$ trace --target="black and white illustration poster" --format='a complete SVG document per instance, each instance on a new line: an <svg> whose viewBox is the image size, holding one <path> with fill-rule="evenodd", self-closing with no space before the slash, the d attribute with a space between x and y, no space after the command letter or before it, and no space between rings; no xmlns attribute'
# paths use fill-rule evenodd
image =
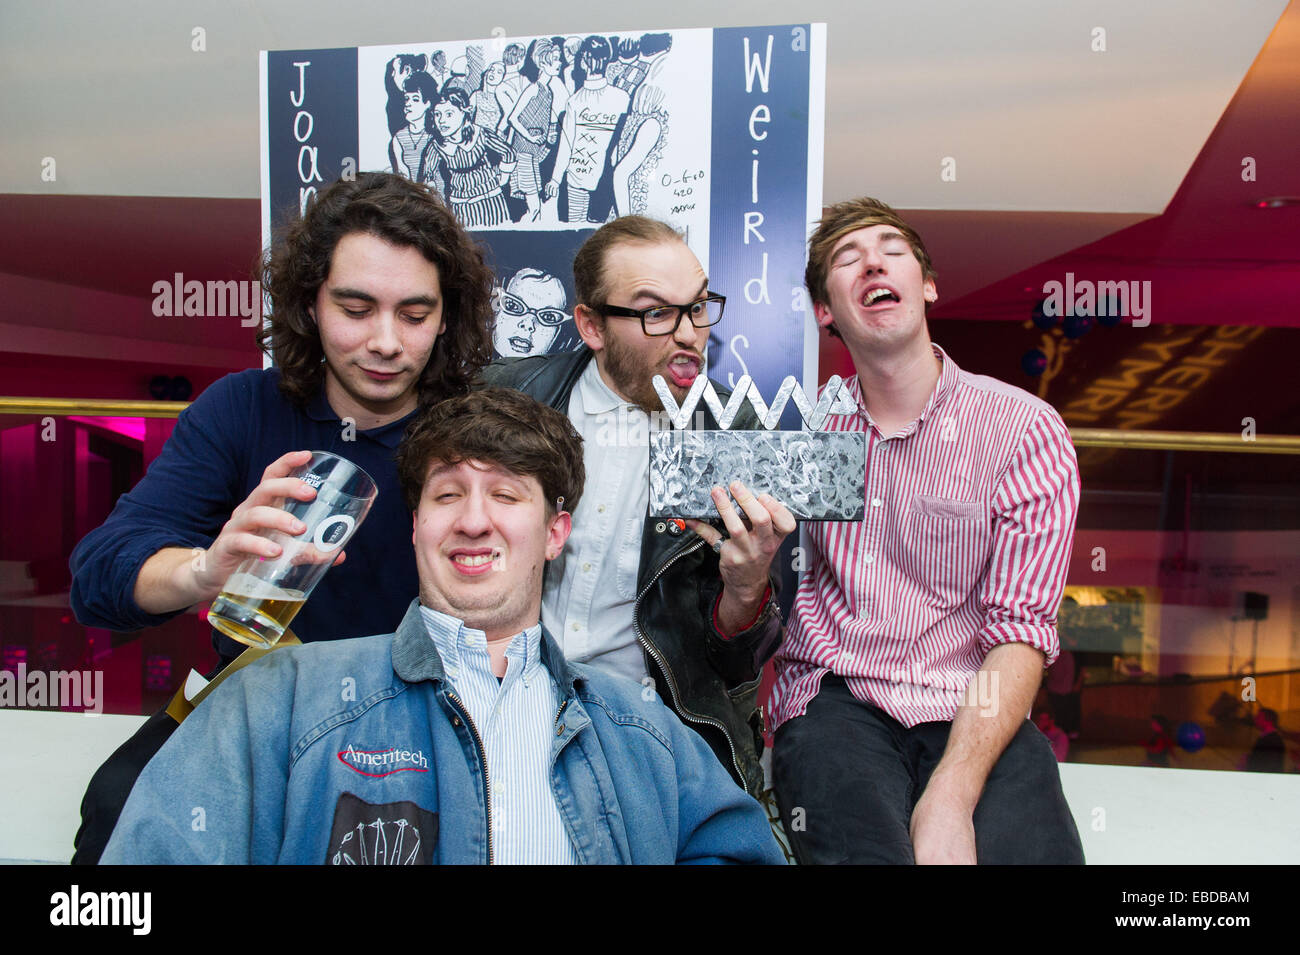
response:
<svg viewBox="0 0 1300 955"><path fill-rule="evenodd" d="M710 373L729 383L747 373L769 394L790 373L811 387L815 382L816 332L801 295L804 246L810 223L820 215L825 56L824 24L773 27L627 31L417 42L343 49L265 52L262 56L264 241L285 215L299 214L316 190L341 175L386 170L429 185L441 195L460 221L490 248L497 273L495 352L505 358L574 349L572 255L594 228L630 212L665 220L681 231L709 273L711 288L729 297L728 321L711 340Z"/></svg>
<svg viewBox="0 0 1300 955"><path fill-rule="evenodd" d="M469 229L532 229L583 228L629 212L684 219L684 227L707 213L707 202L674 202L674 189L663 185L659 169L707 165L708 143L670 136L670 111L679 114L685 130L702 124L698 97L692 102L690 73L669 68L707 51L708 31L687 31L676 37L670 32L537 38L362 48L358 52L360 168L385 168L435 187Z"/></svg>

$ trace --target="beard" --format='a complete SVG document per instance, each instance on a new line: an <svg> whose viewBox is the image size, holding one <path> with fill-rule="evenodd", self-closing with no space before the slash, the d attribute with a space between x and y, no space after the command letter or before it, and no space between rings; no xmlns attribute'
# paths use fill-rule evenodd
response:
<svg viewBox="0 0 1300 955"><path fill-rule="evenodd" d="M678 387L665 372L641 358L637 353L623 348L614 336L606 336L604 349L606 357L605 369L614 383L616 392L623 396L634 406L650 415L664 412L663 404L653 386L652 379L655 374L661 374L679 404L684 398L688 389ZM701 355L700 374L704 374L704 363Z"/></svg>

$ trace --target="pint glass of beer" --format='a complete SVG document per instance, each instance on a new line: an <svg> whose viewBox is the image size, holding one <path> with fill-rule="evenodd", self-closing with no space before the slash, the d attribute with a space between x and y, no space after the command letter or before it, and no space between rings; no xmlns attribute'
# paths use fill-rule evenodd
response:
<svg viewBox="0 0 1300 955"><path fill-rule="evenodd" d="M279 558L248 558L237 568L209 608L208 623L231 638L255 648L272 648L366 515L377 495L377 486L365 471L333 453L316 451L309 463L290 472L318 491L314 500L281 499L278 504L306 525L306 532L292 536L273 529L265 534L283 548Z"/></svg>

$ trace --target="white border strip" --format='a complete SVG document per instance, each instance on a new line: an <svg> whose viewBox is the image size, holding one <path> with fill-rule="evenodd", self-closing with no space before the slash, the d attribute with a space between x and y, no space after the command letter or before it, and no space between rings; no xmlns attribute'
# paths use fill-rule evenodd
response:
<svg viewBox="0 0 1300 955"><path fill-rule="evenodd" d="M269 108L268 85L268 51L260 51L259 56L259 113L261 228L261 249L265 250L271 242L270 210L269 163ZM264 324L269 313L268 302L263 289L262 313ZM263 368L269 368L272 363L269 355L263 352Z"/></svg>
<svg viewBox="0 0 1300 955"><path fill-rule="evenodd" d="M823 204L827 36L826 23L811 23L810 27L809 52L808 156L807 165L807 223L806 238L811 236L817 222L821 217ZM812 312L810 299L805 298L805 313L803 339L803 385L806 394L815 396L818 380L819 330Z"/></svg>

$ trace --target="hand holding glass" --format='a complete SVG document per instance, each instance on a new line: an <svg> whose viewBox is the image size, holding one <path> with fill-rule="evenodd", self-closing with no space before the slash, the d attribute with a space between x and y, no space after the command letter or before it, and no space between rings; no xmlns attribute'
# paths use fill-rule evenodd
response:
<svg viewBox="0 0 1300 955"><path fill-rule="evenodd" d="M272 528L263 533L282 549L276 558L250 557L240 564L209 607L208 623L234 640L259 648L272 648L363 520L377 496L377 486L365 471L338 455L316 451L307 464L290 472L316 490L316 497L309 501L280 499L277 504L304 524L307 530L294 536Z"/></svg>

